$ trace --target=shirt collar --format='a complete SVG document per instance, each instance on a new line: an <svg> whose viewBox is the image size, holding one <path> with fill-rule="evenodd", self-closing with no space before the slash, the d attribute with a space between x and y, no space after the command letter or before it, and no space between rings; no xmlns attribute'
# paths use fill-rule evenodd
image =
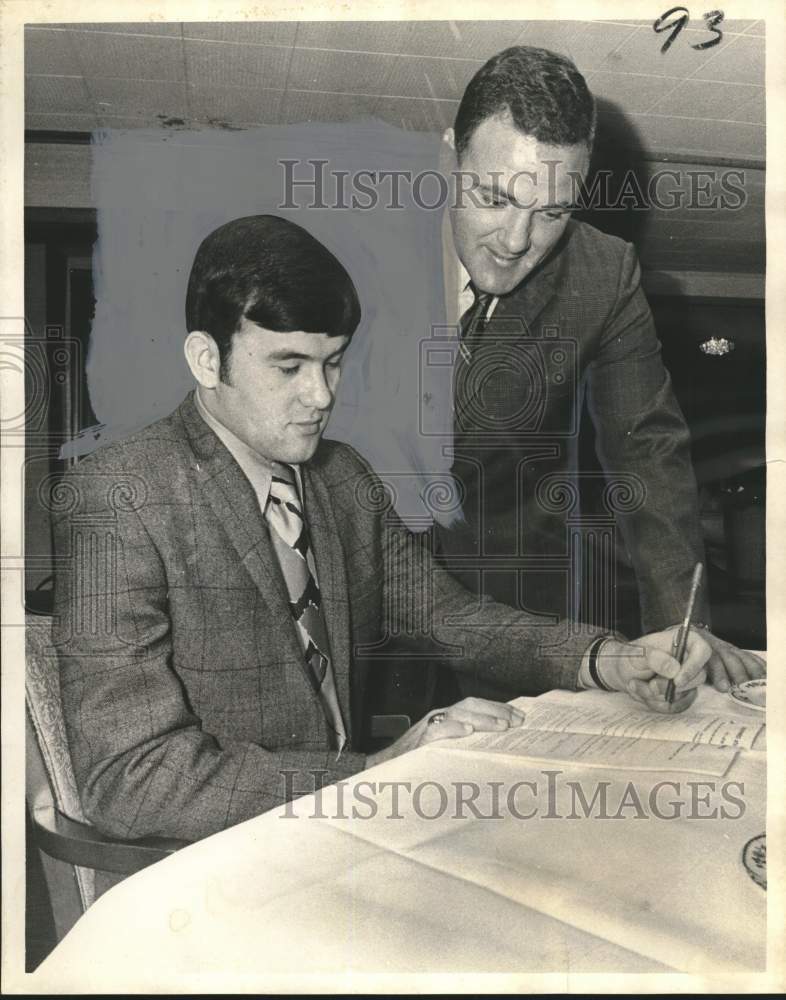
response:
<svg viewBox="0 0 786 1000"><path fill-rule="evenodd" d="M201 399L199 387L195 393L195 402L199 414L221 441L236 461L255 491L261 511L265 511L268 502L272 477L278 463L269 461L252 449L212 414L208 410ZM302 480L300 467L293 464L299 492L302 499Z"/></svg>
<svg viewBox="0 0 786 1000"><path fill-rule="evenodd" d="M458 265L459 287L459 291L462 293L468 290L468 287L471 279L469 273L456 254L456 260Z"/></svg>
<svg viewBox="0 0 786 1000"><path fill-rule="evenodd" d="M446 301L446 320L448 324L457 325L461 317L473 304L475 297L469 286L471 276L461 261L456 251L449 216L446 209L442 222L443 273ZM495 296L490 299L485 318L490 319L496 308L499 298Z"/></svg>

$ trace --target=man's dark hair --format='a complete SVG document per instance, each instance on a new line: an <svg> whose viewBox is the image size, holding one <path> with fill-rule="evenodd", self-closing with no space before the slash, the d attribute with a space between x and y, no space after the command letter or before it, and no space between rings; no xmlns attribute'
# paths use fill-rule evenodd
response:
<svg viewBox="0 0 786 1000"><path fill-rule="evenodd" d="M209 234L200 245L191 268L186 299L186 324L188 332L199 330L210 334L218 346L221 363L221 379L227 381L233 336L243 317L266 329L277 332L301 331L351 337L360 321L361 310L354 285L347 271L331 252L303 228L283 218L270 215L257 215L232 220Z"/></svg>
<svg viewBox="0 0 786 1000"><path fill-rule="evenodd" d="M509 112L517 129L545 144L564 146L585 142L591 147L594 136L596 115L594 99L582 75L568 58L547 50L528 46L515 46L498 53L480 68L467 86L459 106L454 126L456 153L459 158L463 155L476 128L489 117Z"/></svg>

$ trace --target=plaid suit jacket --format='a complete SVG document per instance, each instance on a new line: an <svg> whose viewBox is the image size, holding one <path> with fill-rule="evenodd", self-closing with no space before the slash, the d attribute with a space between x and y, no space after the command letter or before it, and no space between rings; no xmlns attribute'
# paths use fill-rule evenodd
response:
<svg viewBox="0 0 786 1000"><path fill-rule="evenodd" d="M196 840L275 806L296 792L314 791L313 769L324 771L317 784L332 782L365 768L365 756L358 749L369 657L360 654L384 647L386 634L411 629L448 646L452 665L528 693L575 685L580 656L593 637L562 624L549 629L499 604L482 605L433 562L427 548L400 524L369 466L350 447L326 439L303 471L305 504L319 576L339 697L349 729L349 746L337 761L329 747L322 709L309 681L280 572L253 489L232 456L198 414L191 394L174 413L126 440L100 449L67 474L57 495L61 510L54 523L58 557L55 639L60 657L63 711L84 812L101 831L126 838L157 834Z"/></svg>
<svg viewBox="0 0 786 1000"><path fill-rule="evenodd" d="M640 282L640 271L633 246L581 222L571 220L555 251L539 270L508 295L501 297L473 356L472 371L482 391L482 405L469 411L455 440L454 474L464 487L466 522L439 529L441 548L447 556L473 554L473 575L455 571L467 587L477 586L484 555L491 556L480 587L496 600L537 611L565 614L568 589L576 583L556 567L569 550L568 521L578 517L578 437L580 412L586 395L595 432L596 449L606 476L619 482L618 490L605 493L636 571L644 631L661 629L682 619L695 563L704 558L689 433L661 358L661 348ZM498 570L500 557L534 556L523 575ZM608 616L614 594L595 593L596 611ZM706 591L700 591L697 619L710 621ZM600 580L599 564L585 571L585 592L588 576Z"/></svg>

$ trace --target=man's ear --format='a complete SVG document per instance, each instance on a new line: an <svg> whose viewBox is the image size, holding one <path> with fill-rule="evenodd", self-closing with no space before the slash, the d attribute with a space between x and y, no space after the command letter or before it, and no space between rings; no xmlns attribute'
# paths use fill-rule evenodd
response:
<svg viewBox="0 0 786 1000"><path fill-rule="evenodd" d="M451 127L444 131L442 138L444 143L448 145L455 154L455 136L454 129Z"/></svg>
<svg viewBox="0 0 786 1000"><path fill-rule="evenodd" d="M184 344L184 351L187 363L196 380L205 388L215 388L220 380L220 355L218 347L214 339L209 333L202 331L192 331L187 337Z"/></svg>

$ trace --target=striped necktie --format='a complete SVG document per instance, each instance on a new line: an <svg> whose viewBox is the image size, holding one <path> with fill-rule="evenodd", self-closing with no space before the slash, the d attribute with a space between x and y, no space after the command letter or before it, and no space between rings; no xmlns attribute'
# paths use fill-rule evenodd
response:
<svg viewBox="0 0 786 1000"><path fill-rule="evenodd" d="M321 596L307 527L293 469L289 466L277 463L272 478L266 516L270 529L271 540L278 559L289 597L289 606L296 624L305 655L309 678L320 700L339 752L344 748L347 737L336 690L326 627L321 605Z"/></svg>
<svg viewBox="0 0 786 1000"><path fill-rule="evenodd" d="M471 281L469 287L475 297L475 301L462 315L459 324L459 334L460 338L459 349L460 358L455 366L454 407L455 428L458 432L464 429L471 409L478 395L482 378L472 371L473 354L477 347L485 327L485 321L489 304L493 297L491 293L479 293Z"/></svg>
<svg viewBox="0 0 786 1000"><path fill-rule="evenodd" d="M468 286L474 297L474 302L462 315L459 322L460 352L465 363L469 364L471 360L473 351L477 345L478 338L482 334L485 323L485 319L489 304L493 297L492 293L479 293L471 281Z"/></svg>

